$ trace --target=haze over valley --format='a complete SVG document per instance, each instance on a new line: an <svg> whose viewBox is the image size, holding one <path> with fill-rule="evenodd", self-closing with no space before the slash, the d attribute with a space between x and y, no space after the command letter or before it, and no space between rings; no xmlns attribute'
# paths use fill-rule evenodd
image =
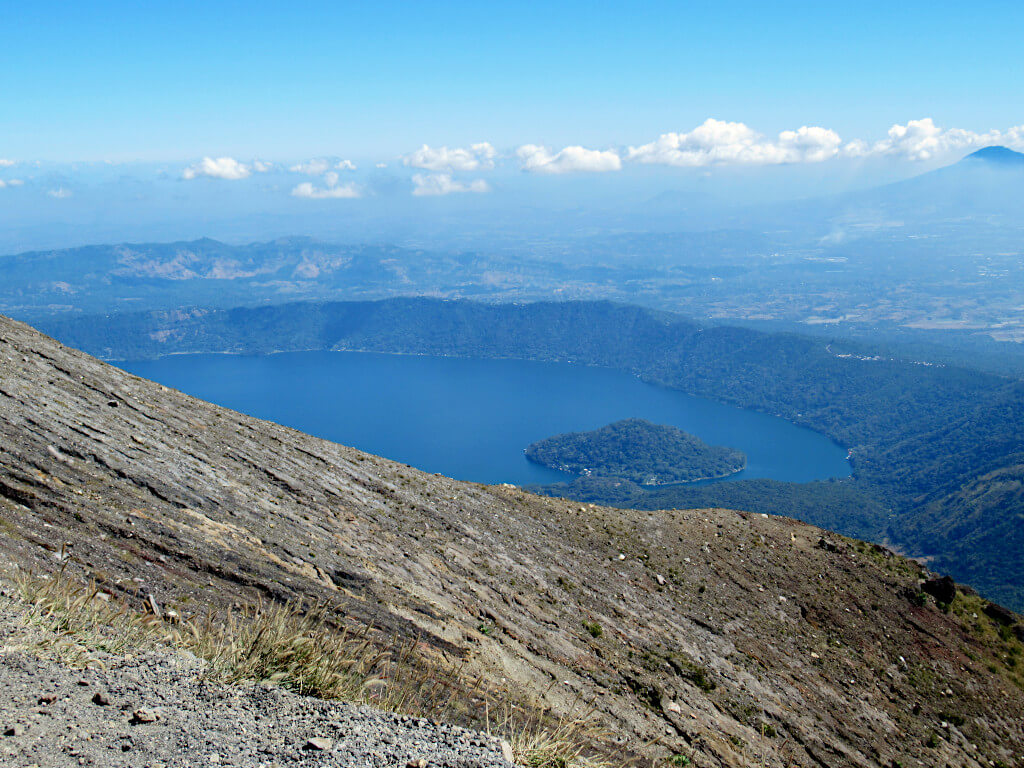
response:
<svg viewBox="0 0 1024 768"><path fill-rule="evenodd" d="M1013 768L1024 765L1024 104L1019 48L1024 9L1002 3L826 6L528 3L186 3L166 8L107 1L84 5L28 4L6 12L0 140L0 633L0 764L23 766L482 768Z"/></svg>

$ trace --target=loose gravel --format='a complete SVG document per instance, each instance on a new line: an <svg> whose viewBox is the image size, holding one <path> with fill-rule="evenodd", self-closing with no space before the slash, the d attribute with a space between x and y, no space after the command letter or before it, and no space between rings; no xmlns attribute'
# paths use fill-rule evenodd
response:
<svg viewBox="0 0 1024 768"><path fill-rule="evenodd" d="M84 766L151 768L266 768L294 766L509 768L498 739L435 721L301 696L269 684L221 685L203 679L203 662L188 654L164 651L104 660L108 668L79 670L6 648L0 655L0 766L49 768Z"/></svg>

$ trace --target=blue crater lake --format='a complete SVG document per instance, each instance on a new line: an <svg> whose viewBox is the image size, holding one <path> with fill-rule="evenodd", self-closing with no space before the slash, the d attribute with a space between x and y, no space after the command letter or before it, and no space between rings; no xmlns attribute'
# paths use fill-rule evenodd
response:
<svg viewBox="0 0 1024 768"><path fill-rule="evenodd" d="M648 384L624 372L565 363L413 356L352 352L298 352L256 356L217 354L179 355L159 359L118 363L125 370L222 406L450 477L486 483L548 483L569 479L565 474L528 462L522 452L529 443L563 432L591 430L624 418L637 417L678 427L710 443L738 448L749 457L746 469L722 481L761 478L800 482L848 476L850 469L845 450L824 436L780 418L730 406Z"/></svg>

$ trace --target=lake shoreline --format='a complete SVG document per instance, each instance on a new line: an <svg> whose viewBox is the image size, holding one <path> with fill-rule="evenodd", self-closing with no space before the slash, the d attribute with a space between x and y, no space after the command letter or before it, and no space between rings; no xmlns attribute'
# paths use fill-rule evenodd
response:
<svg viewBox="0 0 1024 768"><path fill-rule="evenodd" d="M645 380L635 374L613 368L566 362L341 349L300 351L279 350L274 353L190 352L119 364L128 371L207 400L432 472L477 482L540 486L574 479L574 475L553 470L539 471L523 457L523 447L552 432L588 429L618 419L636 416L680 427L714 443L734 446L747 455L747 466L722 477L684 481L686 485L761 477L796 482L851 476L845 449L808 427L775 416L692 395ZM776 443L784 449L777 457Z"/></svg>

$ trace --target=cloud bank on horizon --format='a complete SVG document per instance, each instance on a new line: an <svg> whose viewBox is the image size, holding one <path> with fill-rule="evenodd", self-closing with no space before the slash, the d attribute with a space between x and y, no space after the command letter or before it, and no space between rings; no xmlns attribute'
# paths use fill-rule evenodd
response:
<svg viewBox="0 0 1024 768"><path fill-rule="evenodd" d="M654 140L634 146L598 148L570 145L560 149L530 142L502 152L486 141L460 147L422 145L416 150L397 158L402 166L414 171L409 179L411 194L418 197L490 192L493 186L478 175L506 167L526 174L549 175L618 172L630 165L664 166L670 168L705 168L721 166L761 166L818 163L839 159L862 160L879 157L915 163L940 160L953 154L997 144L1024 151L1024 125L979 132L958 128L942 128L930 117L891 126L883 138L871 142L861 139L844 140L835 130L819 126L804 126L768 137L743 123L710 118L688 132L665 132ZM181 180L241 181L262 173L294 174L315 179L294 184L290 193L293 197L309 199L352 199L363 197L366 190L354 182L341 184L339 174L358 170L352 159L318 157L289 164L253 159L246 162L230 156L204 157L181 170ZM25 176L0 180L0 190L24 185ZM15 169L21 163L0 158L0 170ZM372 163L379 170L389 166L385 161ZM473 173L477 178L459 177Z"/></svg>
<svg viewBox="0 0 1024 768"><path fill-rule="evenodd" d="M291 191L291 195L298 198L317 199L354 199L362 196L360 189L354 182L339 185L340 175L335 171L325 171L323 175L324 187L317 187L311 182L303 182L294 187ZM341 168L347 167L342 164L337 165ZM306 174L310 171L299 171Z"/></svg>
<svg viewBox="0 0 1024 768"><path fill-rule="evenodd" d="M357 167L351 160L345 159L316 158L306 161L297 163L290 166L288 170L294 173L312 176L318 176L323 175L332 170L347 170L354 171Z"/></svg>
<svg viewBox="0 0 1024 768"><path fill-rule="evenodd" d="M931 117L891 126L884 139L870 143L859 138L844 142L836 131L818 126L804 126L796 130L781 131L775 139L761 135L743 123L722 121L710 118L689 133L667 133L650 143L626 149L626 161L682 167L703 167L715 165L760 165L821 162L835 158L894 157L911 161L926 161L956 152L997 144L1001 144L1017 149L1024 149L1024 124L1002 131L996 129L983 133L960 129L944 129L936 125Z"/></svg>
<svg viewBox="0 0 1024 768"><path fill-rule="evenodd" d="M477 179L467 182L463 182L453 179L452 175L447 173L439 173L435 174L414 174L412 178L414 186L412 193L415 196L440 196L449 194L466 192L475 193L484 193L490 191L490 187L484 179Z"/></svg>

